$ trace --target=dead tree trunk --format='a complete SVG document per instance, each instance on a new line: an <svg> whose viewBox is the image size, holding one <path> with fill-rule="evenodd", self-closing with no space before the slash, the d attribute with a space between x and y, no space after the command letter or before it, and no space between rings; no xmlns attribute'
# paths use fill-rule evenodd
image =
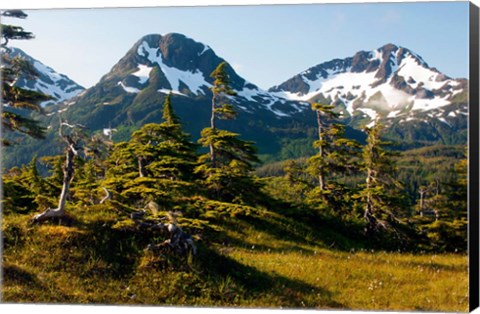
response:
<svg viewBox="0 0 480 314"><path fill-rule="evenodd" d="M365 234L367 235L371 235L375 229L376 225L376 219L373 214L374 205L373 204L373 197L370 190L372 182L374 178L374 172L372 169L368 168L367 170L366 187L367 192L366 201L364 212L364 219L366 220L367 224L365 228Z"/></svg>
<svg viewBox="0 0 480 314"><path fill-rule="evenodd" d="M215 119L216 99L216 95L214 91L212 98L211 119L210 118L211 128L212 132L215 132L216 128L215 123ZM216 153L214 145L212 141L211 141L209 145L210 152L210 156L212 167L212 168L216 168Z"/></svg>
<svg viewBox="0 0 480 314"><path fill-rule="evenodd" d="M321 119L321 115L320 110L317 110L317 118L318 130L319 144L319 153L318 153L320 158L323 158L323 148L322 139L323 141L322 135L323 129L322 131L323 125ZM319 187L320 191L324 191L325 187L324 178L323 168L321 166L319 169L318 182L319 180Z"/></svg>
<svg viewBox="0 0 480 314"><path fill-rule="evenodd" d="M425 204L424 200L425 194L426 194L428 190L427 189L422 187L419 191L420 196L419 211L419 213L422 218L424 214L424 206Z"/></svg>
<svg viewBox="0 0 480 314"><path fill-rule="evenodd" d="M58 207L54 209L49 208L42 213L37 215L33 218L33 222L38 222L46 220L50 218L57 217L61 217L65 215L65 210L67 199L68 194L70 189L70 184L73 177L74 168L73 161L76 154L75 143L70 140L70 144L66 150L66 158L65 163L63 168L63 172L64 176L62 190L59 198ZM68 136L67 139L71 139Z"/></svg>
<svg viewBox="0 0 480 314"><path fill-rule="evenodd" d="M102 204L108 200L111 200L112 198L112 196L110 192L104 187L101 188L104 190L104 191L106 195L105 196L99 203L100 204Z"/></svg>
<svg viewBox="0 0 480 314"><path fill-rule="evenodd" d="M50 208L43 212L34 216L33 221L34 223L43 221L52 218L56 218L61 217L65 215L65 209L70 187L71 182L73 178L74 170L74 159L78 152L78 145L77 140L74 140L71 136L67 134L63 134L62 129L64 125L70 128L83 127L79 125L74 126L60 120L59 134L61 139L67 144L65 152L65 161L63 169L63 183L61 193L59 198L58 207L54 209Z"/></svg>
<svg viewBox="0 0 480 314"><path fill-rule="evenodd" d="M64 173L64 177L63 184L58 206L58 210L64 212L65 207L68 193L69 193L70 185L71 181L73 177L74 168L73 167L73 160L75 155L72 149L68 148L66 154L66 160L63 171Z"/></svg>
<svg viewBox="0 0 480 314"><path fill-rule="evenodd" d="M147 176L145 174L144 162L143 164L144 159L142 157L138 157L138 165L139 177L143 177Z"/></svg>

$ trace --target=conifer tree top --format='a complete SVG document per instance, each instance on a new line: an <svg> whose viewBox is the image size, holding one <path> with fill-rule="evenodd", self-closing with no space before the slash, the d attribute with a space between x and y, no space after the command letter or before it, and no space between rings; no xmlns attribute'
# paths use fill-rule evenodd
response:
<svg viewBox="0 0 480 314"><path fill-rule="evenodd" d="M229 76L227 72L227 63L224 61L218 65L216 69L212 72L210 76L215 79L214 80L213 87L211 88L214 94L218 94L223 93L234 96L237 93L231 88L230 84L230 80Z"/></svg>
<svg viewBox="0 0 480 314"><path fill-rule="evenodd" d="M179 124L179 118L177 117L173 111L171 103L171 93L169 93L166 97L163 106L163 116L162 114L163 119L168 125Z"/></svg>

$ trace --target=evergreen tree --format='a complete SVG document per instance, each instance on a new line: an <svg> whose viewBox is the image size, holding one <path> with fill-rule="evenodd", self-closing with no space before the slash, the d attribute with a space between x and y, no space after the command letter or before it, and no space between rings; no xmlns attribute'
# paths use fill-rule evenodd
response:
<svg viewBox="0 0 480 314"><path fill-rule="evenodd" d="M29 210L33 208L34 203L38 203L38 196L45 191L46 183L39 173L37 166L37 161L38 157L36 154L32 159L29 164L20 168L13 168L6 172L2 181L4 189L4 194L3 196L4 200L3 204L5 210L18 212L21 210Z"/></svg>
<svg viewBox="0 0 480 314"><path fill-rule="evenodd" d="M171 100L172 93L169 93L165 99L163 106L163 108L162 117L165 124L172 127L175 127L177 131L179 130L180 126L180 119L175 114L172 107Z"/></svg>
<svg viewBox="0 0 480 314"><path fill-rule="evenodd" d="M310 159L309 163L311 164L312 172L318 176L318 186L320 191L324 191L325 187L324 177L325 175L325 165L324 161L325 157L325 149L329 142L324 140L325 134L325 123L322 118L324 116L330 119L338 115L333 111L334 106L330 105L326 105L317 103L313 103L312 108L316 113L317 120L318 134L318 140L314 144L314 148L318 148L318 153L315 159Z"/></svg>
<svg viewBox="0 0 480 314"><path fill-rule="evenodd" d="M363 149L362 157L363 157L362 167L365 172L366 176L364 188L360 192L358 197L362 199L364 210L363 216L366 222L365 233L371 235L380 228L387 230L392 229L392 224L396 223L396 213L402 202L402 197L401 184L394 179L395 165L392 158L393 153L383 148L391 143L381 141L380 136L383 126L378 122L371 128L366 128L367 138L367 142Z"/></svg>
<svg viewBox="0 0 480 314"><path fill-rule="evenodd" d="M448 196L452 200L451 213L451 217L458 219L467 219L468 215L468 173L469 161L467 158L467 154L465 154L463 158L456 164L455 169L457 175L457 179L450 185L451 191Z"/></svg>
<svg viewBox="0 0 480 314"><path fill-rule="evenodd" d="M211 131L204 134L206 136L210 135L215 137L216 133L216 126L215 121L217 116L222 119L233 119L236 115L236 113L230 104L223 104L219 107L218 102L227 95L230 96L235 96L236 92L230 87L230 80L226 70L227 63L222 61L210 75L214 79L213 86L211 89L212 93L211 114L210 125ZM216 150L213 142L209 140L210 158L212 167L216 169Z"/></svg>
<svg viewBox="0 0 480 314"><path fill-rule="evenodd" d="M348 189L337 181L342 177L358 170L358 160L360 152L360 146L355 140L351 140L344 137L345 131L345 126L341 124L328 123L326 120L335 118L339 115L333 111L334 106L314 103L311 107L316 111L318 130L318 140L314 142L314 148L319 149L317 154L308 159L306 172L318 180L317 187L312 190L309 199L314 203L318 203L319 200L328 204L338 210L345 206L344 202L347 200Z"/></svg>
<svg viewBox="0 0 480 314"><path fill-rule="evenodd" d="M1 54L2 68L2 93L1 98L3 106L2 117L2 125L5 130L25 134L38 139L44 138L45 128L40 125L38 121L25 116L25 112L32 111L42 112L42 110L39 104L44 101L51 99L51 97L37 92L24 89L15 86L17 79L22 76L27 77L36 77L37 73L31 64L20 58L10 58L8 55L9 48L7 46L9 40L28 40L34 38L33 34L24 30L22 27L10 25L1 24L2 48ZM26 18L27 14L20 10L8 10L2 12L1 15L6 17L21 18ZM10 145L10 141L3 139L4 145Z"/></svg>
<svg viewBox="0 0 480 314"><path fill-rule="evenodd" d="M210 162L210 155L207 154L200 156L199 161L200 165L196 168L196 172L200 173L204 176L206 185L213 195L227 201L231 201L236 198L245 200L256 189L258 189L258 185L252 177L253 163L259 162L255 148L252 142L242 140L238 138L239 134L224 130L214 130L207 128L202 131L199 143L205 146L213 146L216 153L216 164L215 168Z"/></svg>
<svg viewBox="0 0 480 314"><path fill-rule="evenodd" d="M2 47L6 47L10 39L11 40L24 40L33 39L34 35L30 32L25 31L22 27L13 25L1 24L2 28L2 32L1 36L4 41L1 45ZM5 10L7 11L2 11L0 15L6 17L25 19L28 15L21 10Z"/></svg>
<svg viewBox="0 0 480 314"><path fill-rule="evenodd" d="M49 176L45 178L45 182L47 183L47 187L43 192L44 195L55 196L60 192L63 182L63 173L64 155L57 155L55 156L45 156L40 159L40 162L49 169Z"/></svg>
<svg viewBox="0 0 480 314"><path fill-rule="evenodd" d="M300 162L293 160L288 160L283 163L283 169L285 173L284 177L288 185L288 190L289 194L291 193L292 197L289 198L298 204L304 204L308 194L313 189L315 184L313 184L310 176L307 171L305 162Z"/></svg>
<svg viewBox="0 0 480 314"><path fill-rule="evenodd" d="M227 63L222 61L212 73L210 77L214 78L214 83L212 89L212 109L211 114L210 127L202 130L199 142L202 146L209 148L209 154L202 155L199 159L200 165L196 169L196 173L200 173L205 179L206 186L214 196L223 200L228 201L247 199L253 190L258 188L258 185L252 176L253 163L259 162L253 142L245 141L240 139L238 134L225 130L220 130L216 128L215 122L217 117L221 119L235 119L236 113L232 105L226 104L218 105L218 102L227 96L237 95L230 85L230 79L227 73Z"/></svg>
<svg viewBox="0 0 480 314"><path fill-rule="evenodd" d="M196 145L189 141L189 135L183 132L179 118L174 114L171 102L171 95L167 95L163 107L163 122L159 124L153 123L145 125L139 130L133 133L130 141L116 144L110 158L110 165L107 175L106 185L124 197L125 201L134 202L143 202L154 201L167 206L172 205L174 199L183 193L192 190L193 170L196 164Z"/></svg>
<svg viewBox="0 0 480 314"><path fill-rule="evenodd" d="M77 161L76 170L77 174L75 182L71 189L73 199L84 205L92 205L97 203L98 197L98 192L100 185L100 181L104 174L104 169L98 163L95 159L91 158L84 160L77 157Z"/></svg>
<svg viewBox="0 0 480 314"><path fill-rule="evenodd" d="M455 173L454 179L449 182L444 182L441 185L439 179L432 182L429 187L422 187L420 192L425 191L424 195L417 201L417 209L424 209L419 212L421 218L416 217L419 227L430 240L433 247L443 251L467 251L468 204L467 171L468 162L467 158L462 158L455 166L453 170Z"/></svg>
<svg viewBox="0 0 480 314"><path fill-rule="evenodd" d="M164 122L160 124L147 124L138 131L133 133L131 142L134 148L135 153L138 158L139 172L140 177L148 175L153 177L170 179L171 180L186 180L190 179L196 159L195 153L196 145L190 142L189 135L183 132L179 119L174 113L171 104L171 94L166 97L163 107L163 118Z"/></svg>

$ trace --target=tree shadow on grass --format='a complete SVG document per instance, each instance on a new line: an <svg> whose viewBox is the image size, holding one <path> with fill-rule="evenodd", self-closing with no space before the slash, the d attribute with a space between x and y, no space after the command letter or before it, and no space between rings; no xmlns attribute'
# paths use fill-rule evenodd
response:
<svg viewBox="0 0 480 314"><path fill-rule="evenodd" d="M86 279L89 278L107 277L111 279L122 279L127 278L133 275L136 263L139 257L144 253L143 250L159 235L148 231L137 230L133 227L127 228L112 228L113 221L96 220L92 222L86 222L70 217L57 220L52 220L41 223L43 224L76 227L82 231L69 234L61 243L62 251L62 256L50 266L53 270L69 272L75 275Z"/></svg>
<svg viewBox="0 0 480 314"><path fill-rule="evenodd" d="M244 297L253 300L257 297L272 300L279 302L271 307L302 308L345 308L342 304L335 301L333 293L322 288L317 287L298 280L292 279L273 273L268 273L260 271L253 267L242 264L235 260L227 256L220 254L214 250L201 246L195 262L195 268L200 269L202 274L215 278L231 278L236 284L243 288ZM255 300L251 304L255 307Z"/></svg>
<svg viewBox="0 0 480 314"><path fill-rule="evenodd" d="M251 249L257 251L278 253L295 252L309 254L315 254L312 250L306 248L289 242L280 242L276 239L272 240L276 242L275 246L265 243L261 244L254 241L246 241L247 233L243 230L237 228L239 227L230 222L222 222L224 228L236 228L235 232L239 235L233 236L222 230L222 231L217 230L210 238L216 243L222 245L222 250L227 251L237 248L242 248L247 250ZM298 243L301 244L305 242L304 239ZM291 240L287 238L281 240Z"/></svg>
<svg viewBox="0 0 480 314"><path fill-rule="evenodd" d="M51 289L39 280L37 276L15 265L5 264L3 267L3 283L2 287L3 293L3 302L10 303L34 303L63 302L67 302L73 299L57 289L52 293ZM16 289L9 290L14 287Z"/></svg>
<svg viewBox="0 0 480 314"><path fill-rule="evenodd" d="M302 222L287 219L289 218L270 218L266 219L262 217L255 217L254 216L243 218L248 224L257 230L265 232L279 239L312 246L322 246L333 250L344 251L349 251L352 247L359 248L353 241L333 230L324 223L315 225L318 227L316 228L312 227L312 224L308 225Z"/></svg>
<svg viewBox="0 0 480 314"><path fill-rule="evenodd" d="M289 221L284 221L273 217L265 218L258 216L248 216L240 218L251 227L258 231L262 231L278 239L295 242L300 244L313 245L318 244L318 242L311 241L307 239L308 234L314 233L314 230L307 226L302 224ZM235 231L241 234L246 234L246 231L239 228L238 221L236 222L225 220L221 224L227 228Z"/></svg>
<svg viewBox="0 0 480 314"><path fill-rule="evenodd" d="M310 244L322 242L327 246L340 251L347 251L364 247L369 247L369 241L363 237L363 226L356 223L345 221L338 217L323 213L313 207L308 207L296 205L279 199L273 198L267 194L263 193L262 196L264 199L262 204L270 211L278 214L281 216L257 221L247 220L253 223L255 227L260 227L264 230L270 232L274 235L279 235L289 237L293 240L305 240L305 233L315 238L304 243ZM292 221L295 226L292 230L277 227L283 224L291 224ZM267 221L273 221L267 228L262 227ZM301 232L297 231L301 228L305 229Z"/></svg>
<svg viewBox="0 0 480 314"><path fill-rule="evenodd" d="M112 226L101 221L96 221L93 223L89 223L82 227L90 232L77 235L72 244L82 251L80 263L86 263L90 262L91 266L87 271L80 275L87 277L98 276L105 276L118 279L127 278L133 275L136 266L136 262L140 256L144 254L144 250L158 235L127 228L123 229L112 228Z"/></svg>

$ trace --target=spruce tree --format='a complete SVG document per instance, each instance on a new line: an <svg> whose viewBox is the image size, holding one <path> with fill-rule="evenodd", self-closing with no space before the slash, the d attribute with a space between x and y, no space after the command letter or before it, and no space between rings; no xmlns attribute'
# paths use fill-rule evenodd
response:
<svg viewBox="0 0 480 314"><path fill-rule="evenodd" d="M302 161L288 160L283 163L284 178L288 186L287 191L291 195L290 200L298 205L304 204L308 194L311 192L315 185L312 180L306 169L307 165Z"/></svg>
<svg viewBox="0 0 480 314"><path fill-rule="evenodd" d="M400 183L394 177L396 169L392 158L393 153L384 148L391 143L380 140L380 136L383 126L378 122L371 128L366 127L367 138L367 142L363 149L362 156L362 168L366 175L364 187L357 196L362 200L363 206L363 216L366 223L365 232L369 237L381 229L391 231L396 220L396 212L403 199Z"/></svg>
<svg viewBox="0 0 480 314"><path fill-rule="evenodd" d="M163 106L162 117L165 124L169 126L175 126L176 128L180 128L180 119L175 114L172 107L171 100L172 93L169 93L165 99Z"/></svg>
<svg viewBox="0 0 480 314"><path fill-rule="evenodd" d="M311 171L318 175L318 186L321 192L325 189L325 181L324 183L325 169L324 164L325 150L326 146L330 143L324 140L325 132L325 123L321 117L332 118L338 116L333 110L334 106L330 105L326 105L317 103L313 103L312 108L316 113L318 133L318 141L314 142L314 147L318 149L317 158L311 159L309 163L313 165L314 171Z"/></svg>
<svg viewBox="0 0 480 314"><path fill-rule="evenodd" d="M253 142L243 140L239 138L239 134L217 128L215 122L217 118L222 119L232 119L236 117L236 113L232 105L228 104L217 105L219 101L224 99L228 96L232 96L237 95L230 85L230 79L227 73L227 64L222 61L212 73L210 77L214 78L214 83L212 89L212 105L210 127L202 129L199 143L203 146L209 148L209 153L204 155L200 156L199 161L200 165L196 168L196 173L200 174L204 177L206 185L212 196L227 201L246 199L249 194L254 189L258 188L258 185L253 178L251 174L254 163L259 162Z"/></svg>
<svg viewBox="0 0 480 314"><path fill-rule="evenodd" d="M2 28L2 39L5 41L0 45L5 48L9 41L10 40L24 40L33 39L34 35L30 32L25 31L22 27L13 25L1 24ZM2 11L0 15L6 17L25 19L28 15L21 10L5 10L7 11Z"/></svg>
<svg viewBox="0 0 480 314"><path fill-rule="evenodd" d="M3 204L5 210L18 212L23 209L32 209L35 202L38 204L39 195L44 193L47 184L40 174L37 167L37 161L38 157L36 154L32 159L29 164L18 168L15 167L5 172L5 173L2 179L4 194L3 196L4 200Z"/></svg>
<svg viewBox="0 0 480 314"><path fill-rule="evenodd" d="M210 75L214 80L213 85L211 89L212 93L211 112L210 124L211 132L206 132L205 136L209 135L214 136L216 135L216 124L215 122L217 117L224 119L233 119L236 115L236 113L231 105L227 104L218 105L218 101L222 100L226 96L233 96L237 95L230 85L230 79L226 71L227 62L222 62L217 67ZM216 149L213 142L209 141L210 157L211 163L213 168L216 168Z"/></svg>
<svg viewBox="0 0 480 314"><path fill-rule="evenodd" d="M109 167L105 184L123 197L125 202L134 203L146 203L150 201L154 201L167 207L174 204L173 200L183 194L187 194L193 187L193 170L196 164L196 145L189 140L189 135L183 132L180 120L173 111L171 103L171 95L167 95L163 105L163 122L147 124L137 131L133 133L130 141L116 144L109 159Z"/></svg>
<svg viewBox="0 0 480 314"><path fill-rule="evenodd" d="M310 201L316 204L320 200L338 209L342 207L344 202L347 198L347 188L337 182L340 178L353 173L358 170L358 160L360 152L360 145L354 140L345 138L345 126L341 124L336 124L331 121L339 115L333 110L335 106L314 103L311 108L316 111L318 131L318 140L313 143L314 148L318 149L318 153L308 159L306 172L317 179L317 187L312 190L310 194Z"/></svg>
<svg viewBox="0 0 480 314"><path fill-rule="evenodd" d="M443 182L437 179L431 182L429 186L420 188L420 193L424 192L417 201L416 207L421 217L414 217L422 233L429 238L431 246L438 250L447 251L466 251L468 242L468 183L467 179L468 161L466 156L460 159L452 170L455 174L450 180Z"/></svg>
<svg viewBox="0 0 480 314"><path fill-rule="evenodd" d="M139 177L148 175L159 178L164 178L174 180L188 180L192 173L196 158L195 153L196 145L190 142L190 138L188 134L184 133L179 119L174 113L171 104L171 93L165 99L163 106L163 122L159 124L148 124L144 126L138 131L133 133L131 143L139 161Z"/></svg>
<svg viewBox="0 0 480 314"><path fill-rule="evenodd" d="M28 90L15 86L17 79L21 76L34 77L38 75L33 66L20 57L12 58L8 56L9 49L7 46L10 40L28 40L34 38L33 34L24 30L22 27L11 25L1 24L2 49L1 53L2 73L2 102L3 106L2 117L2 126L8 131L25 134L34 138L40 139L44 138L46 129L41 126L39 122L26 116L24 112L33 111L41 112L40 102L51 99L51 97L34 91ZM20 10L9 10L1 12L1 16L16 18L26 18L27 14ZM3 139L4 145L10 145L10 141Z"/></svg>

